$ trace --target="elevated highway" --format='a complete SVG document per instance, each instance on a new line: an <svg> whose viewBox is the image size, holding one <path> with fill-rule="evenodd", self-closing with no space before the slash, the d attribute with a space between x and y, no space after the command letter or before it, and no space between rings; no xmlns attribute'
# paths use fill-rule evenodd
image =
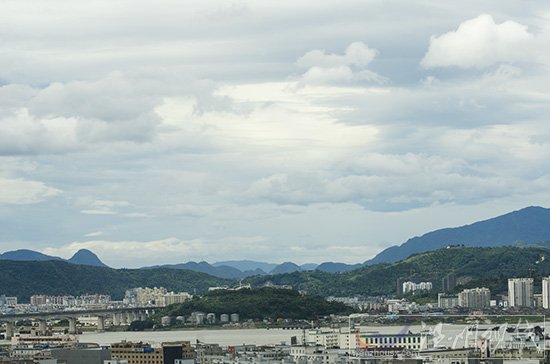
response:
<svg viewBox="0 0 550 364"><path fill-rule="evenodd" d="M84 316L97 316L97 328L100 332L105 329L105 321L109 319L112 326L123 326L138 320L143 321L152 314L157 307L118 307L116 308L93 309L54 311L20 313L0 315L0 322L5 323L5 339L11 339L14 334L15 322L26 320L38 321L39 334L45 335L47 331L47 322L52 320L67 319L69 323L68 333L73 334L77 334L77 318Z"/></svg>

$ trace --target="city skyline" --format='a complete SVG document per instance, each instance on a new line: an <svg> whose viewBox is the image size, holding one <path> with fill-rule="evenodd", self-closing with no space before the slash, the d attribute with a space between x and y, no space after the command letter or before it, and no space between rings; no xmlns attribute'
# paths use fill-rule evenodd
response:
<svg viewBox="0 0 550 364"><path fill-rule="evenodd" d="M290 6L273 1L248 2L192 1L183 3L165 0L158 2L10 2L0 3L2 45L0 63L0 252L26 248L65 258L82 248L93 250L110 267L133 267L204 260L211 262L236 259L301 263L332 261L355 263L366 261L385 248L439 228L464 225L532 205L550 207L550 127L546 119L550 106L549 66L550 6L539 1L436 2L325 2L297 1Z"/></svg>

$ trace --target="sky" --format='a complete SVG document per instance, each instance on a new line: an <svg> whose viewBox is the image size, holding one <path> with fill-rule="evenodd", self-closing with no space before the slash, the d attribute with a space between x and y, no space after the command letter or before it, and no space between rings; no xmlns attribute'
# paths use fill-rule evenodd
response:
<svg viewBox="0 0 550 364"><path fill-rule="evenodd" d="M25 248L67 258L82 247L92 250L111 267L139 267L157 264L238 259L302 263L332 261L355 263L367 260L385 248L438 228L463 225L532 205L550 207L550 4L546 1L397 0L255 1L0 0L0 252Z"/></svg>

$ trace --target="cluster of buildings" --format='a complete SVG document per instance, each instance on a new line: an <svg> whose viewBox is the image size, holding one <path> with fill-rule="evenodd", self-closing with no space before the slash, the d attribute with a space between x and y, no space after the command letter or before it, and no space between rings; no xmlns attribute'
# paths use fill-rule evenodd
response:
<svg viewBox="0 0 550 364"><path fill-rule="evenodd" d="M413 328L389 326L382 332L373 330L372 326L355 326L350 322L353 315L348 317L350 323L344 327L325 327L306 329L302 331L289 331L289 341L274 345L252 345L248 344L223 346L216 343L173 341L154 344L143 342L120 341L106 346L79 343L74 336L50 334L45 336L31 329L13 339L11 348L0 349L0 363L7 364L181 364L340 364L440 363L444 364L489 363L550 363L550 346L540 328L516 333L509 333L504 329L498 332L488 330L489 335L471 332L466 325L463 332L456 334L463 341L452 340L436 327L423 327L419 332L412 332ZM241 341L237 336L235 342Z"/></svg>
<svg viewBox="0 0 550 364"><path fill-rule="evenodd" d="M549 345L541 330L534 329L521 333L508 333L504 327L499 331L475 332L465 327L462 332L452 334L441 331L441 327L433 327L414 333L409 330L393 330L393 333L383 332L373 332L371 327L351 327L347 328L323 328L306 331L302 342L293 342L290 348L290 355L294 363L344 364L405 363L439 363L452 364L487 363L550 363Z"/></svg>
<svg viewBox="0 0 550 364"><path fill-rule="evenodd" d="M378 296L369 296L341 297L337 297L331 296L326 298L328 302L333 301L342 303L357 309L358 311L373 312L380 312L387 311L386 297Z"/></svg>
<svg viewBox="0 0 550 364"><path fill-rule="evenodd" d="M449 293L456 289L457 283L457 278L454 273L449 273L442 278L441 284L442 292L438 294L437 308L443 309L460 308L465 308L480 309L492 307L497 308L535 308L550 309L550 277L546 277L542 279L542 294L535 294L533 278L512 278L508 279L508 290L507 295L499 295L492 298L490 289L483 287L478 287L469 289L465 289L458 293ZM398 296L410 293L425 293L431 291L433 287L431 282L421 282L417 283L399 278L397 281L397 286ZM389 312L408 311L415 310L414 304L410 303L405 300L399 300L385 299L384 302L380 302L382 307L387 306ZM372 307L364 306L368 310ZM371 308L378 308L381 306L374 306Z"/></svg>
<svg viewBox="0 0 550 364"><path fill-rule="evenodd" d="M438 294L438 308L451 308L455 307L472 308L486 308L491 306L491 293L489 289L484 287L479 288L466 289L456 295L441 293Z"/></svg>
<svg viewBox="0 0 550 364"><path fill-rule="evenodd" d="M161 326L170 326L174 324L182 324L189 323L194 325L215 324L219 323L220 324L238 323L240 321L240 317L238 313L226 314L220 314L218 318L215 313L192 312L189 316L179 316L175 317L171 316L165 316L161 318Z"/></svg>
<svg viewBox="0 0 550 364"><path fill-rule="evenodd" d="M153 346L148 343L123 341L106 346L90 343L79 343L76 338L65 335L40 336L32 333L19 336L17 341L10 347L0 351L0 363L7 364L110 364L194 364L196 359L196 351L189 341L164 342L157 346Z"/></svg>
<svg viewBox="0 0 550 364"><path fill-rule="evenodd" d="M423 282L415 283L411 281L407 281L402 283L402 290L403 294L421 292L428 292L432 290L432 286L433 286L431 282Z"/></svg>
<svg viewBox="0 0 550 364"><path fill-rule="evenodd" d="M348 328L324 328L305 330L301 336L291 336L289 342L271 345L255 345L247 344L222 346L216 343L182 341L166 342L154 345L144 342L120 341L107 346L74 342L54 342L53 338L44 345L35 340L25 346L21 345L0 353L0 363L37 364L232 364L236 363L259 364L343 364L420 363L435 362L442 363L479 363L481 358L488 355L483 350L490 348L492 353L499 351L511 357L518 357L519 351L508 350L509 346L506 342L497 349L486 342L472 340L470 345L458 348L435 347L436 336L429 330L414 333L410 331L389 333L369 331L366 327ZM522 348L521 356L529 352L527 346Z"/></svg>
<svg viewBox="0 0 550 364"><path fill-rule="evenodd" d="M2 295L0 295L0 307L8 307L17 305L18 303L17 297Z"/></svg>
<svg viewBox="0 0 550 364"><path fill-rule="evenodd" d="M88 308L95 307L103 307L112 303L111 296L102 294L87 294L89 295L73 296L67 296L69 295L62 296L34 295L30 297L30 306L46 306L69 307L84 307Z"/></svg>
<svg viewBox="0 0 550 364"><path fill-rule="evenodd" d="M500 307L521 308L537 308L550 309L550 277L546 277L542 279L542 294L535 294L534 287L534 278L512 278L508 279L508 295L499 299L491 299L491 293L489 289L482 287L480 288L466 289L456 295L442 293L438 294L438 307L443 308L459 307L472 308Z"/></svg>
<svg viewBox="0 0 550 364"><path fill-rule="evenodd" d="M9 297L5 295L0 295L0 313L21 313L55 311L97 309L144 307L164 307L173 304L182 303L194 297L186 292L171 292L162 287L147 288L138 287L126 290L124 299L121 301L112 300L110 295L98 293L77 296L67 295L52 295L36 294L31 296L29 303L21 304L16 297Z"/></svg>
<svg viewBox="0 0 550 364"><path fill-rule="evenodd" d="M173 292L168 292L166 288L162 287L156 287L152 288L146 287L145 288L139 287L126 290L124 300L123 298L123 303L127 305L143 307L148 306L165 307L172 304L182 303L191 299L193 296L186 292L181 292L177 293Z"/></svg>

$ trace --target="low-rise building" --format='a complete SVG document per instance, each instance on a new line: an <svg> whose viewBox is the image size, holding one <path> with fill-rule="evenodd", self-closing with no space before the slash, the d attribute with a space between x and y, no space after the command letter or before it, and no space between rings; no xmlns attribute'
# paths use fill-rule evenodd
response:
<svg viewBox="0 0 550 364"><path fill-rule="evenodd" d="M432 334L422 332L420 333L394 334L366 333L362 333L356 334L356 350L373 351L406 351L414 351L427 350L433 348L433 338Z"/></svg>
<svg viewBox="0 0 550 364"><path fill-rule="evenodd" d="M290 356L295 363L305 363L328 364L332 364L336 363L339 357L339 349L328 349L322 346L318 345L313 346L292 346L290 349Z"/></svg>
<svg viewBox="0 0 550 364"><path fill-rule="evenodd" d="M125 360L130 364L158 364L173 363L177 359L195 359L195 352L189 341L164 343L159 347L153 347L149 344L141 342L136 343L123 341L124 342L113 344L111 346L111 353L112 359Z"/></svg>
<svg viewBox="0 0 550 364"><path fill-rule="evenodd" d="M154 348L149 344L141 342L136 343L127 341L122 341L124 342L116 343L111 345L111 355L112 359L125 360L130 364L141 364L145 363L152 364L164 364L164 359L161 348Z"/></svg>
<svg viewBox="0 0 550 364"><path fill-rule="evenodd" d="M63 348L51 349L51 354L52 358L56 359L60 362L66 364L93 364L102 363L106 360L111 360L111 353L110 349L106 348L97 347L93 348L85 348L73 347L71 348Z"/></svg>
<svg viewBox="0 0 550 364"><path fill-rule="evenodd" d="M18 304L18 300L17 297L12 296L0 295L0 307L5 306L14 306Z"/></svg>

